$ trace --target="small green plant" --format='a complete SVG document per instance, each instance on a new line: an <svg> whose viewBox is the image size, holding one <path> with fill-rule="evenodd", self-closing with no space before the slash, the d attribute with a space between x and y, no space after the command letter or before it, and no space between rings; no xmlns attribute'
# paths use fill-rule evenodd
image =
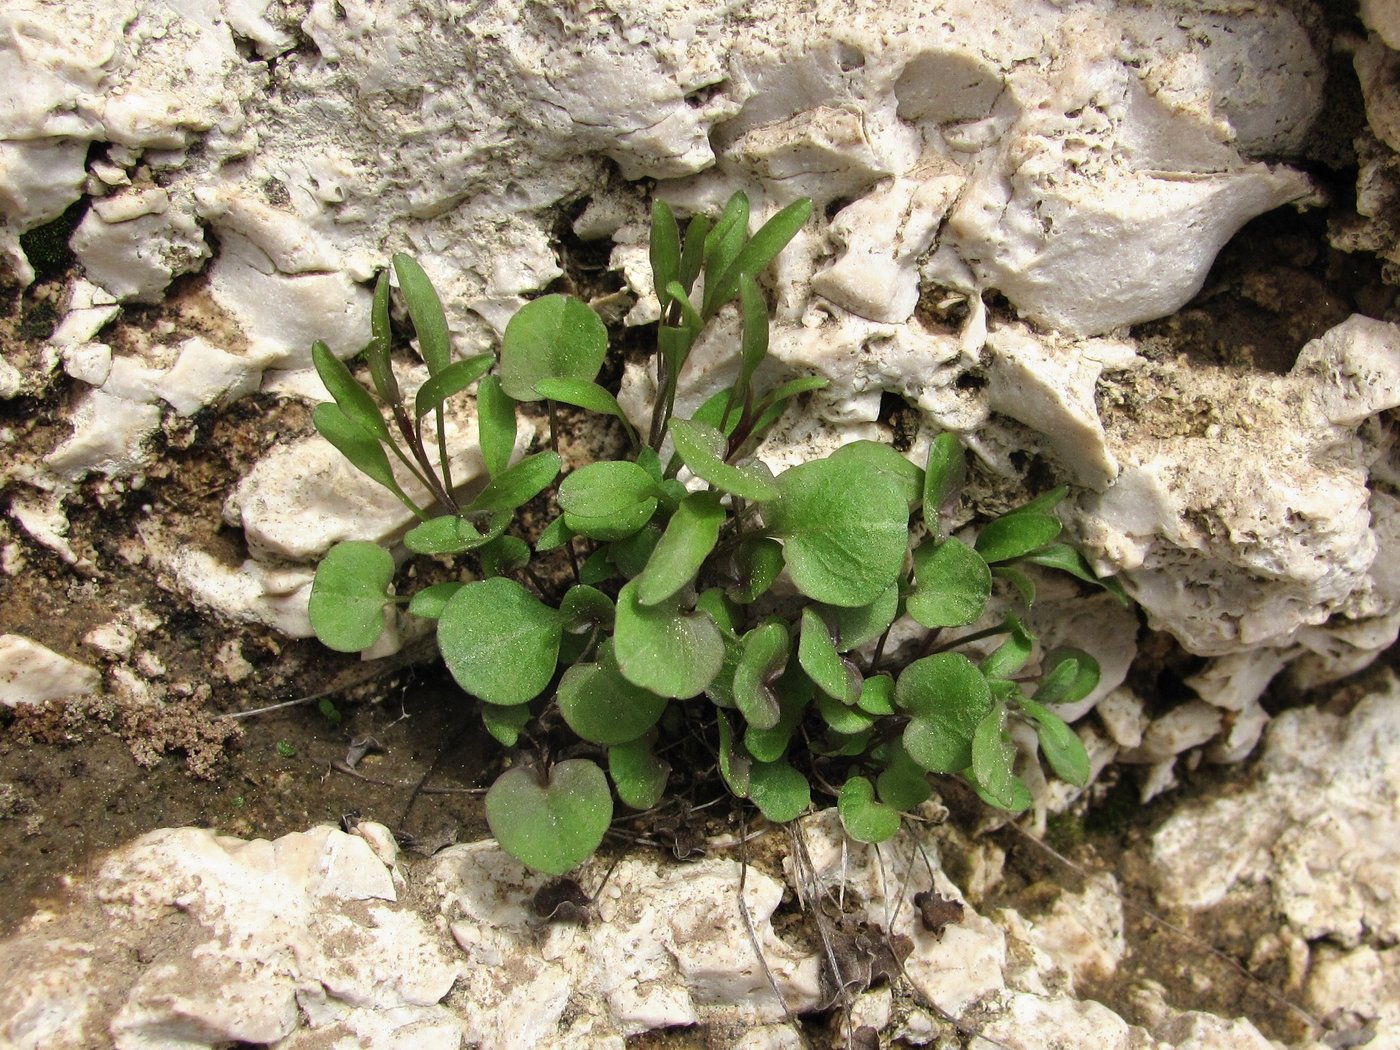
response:
<svg viewBox="0 0 1400 1050"><path fill-rule="evenodd" d="M988 803L1016 812L1031 804L1009 731L1015 721L1034 728L1045 760L1059 777L1083 786L1090 772L1084 748L1053 706L1087 696L1100 677L1095 659L1076 649L1043 654L1037 683L1023 676L1036 642L1018 617L950 638L942 633L981 621L998 578L1025 604L1035 599L1027 564L1059 570L1101 586L1084 557L1059 540L1058 489L984 525L972 542L945 533L940 512L957 497L965 453L951 434L934 439L922 468L882 444L861 440L774 476L752 452L792 399L826 382L805 376L762 390L756 379L768 348L769 308L756 280L808 220L810 201L784 207L750 237L748 201L736 194L715 222L696 216L682 230L665 204L654 204L649 258L662 310L655 361L658 396L643 434L597 379L608 349L608 332L586 303L560 294L535 299L511 318L497 355L451 360L444 310L424 271L409 256L394 256L393 267L429 376L409 401L390 367L389 280L381 274L374 298L365 387L319 342L314 363L334 400L315 409L314 424L356 467L394 493L419 520L402 541L413 554L461 558L462 578L395 597L395 558L373 542L341 542L320 563L309 603L313 628L330 648L358 652L377 641L392 601L435 623L442 658L463 690L477 700L486 729L515 755L485 796L489 826L503 848L537 871L562 875L596 850L611 824L615 803L645 811L663 800L672 772L667 756L699 740L728 790L779 823L806 811L815 785L835 800L847 833L874 843L896 834L902 814L930 797L930 774L961 774ZM519 403L544 401L554 435L557 403L617 418L630 444L627 458L589 463L566 473L555 449L512 460ZM733 302L742 324L733 382L685 419L674 415L678 380L701 331ZM443 404L474 386L485 485L465 495L453 484L443 428ZM896 667L884 658L891 628L906 617L925 633L921 652ZM391 455L435 504L420 507L396 480ZM961 647L990 636L1003 640L977 662ZM543 525L528 533L521 509L546 505ZM424 438L424 420L433 416L436 438Z"/></svg>

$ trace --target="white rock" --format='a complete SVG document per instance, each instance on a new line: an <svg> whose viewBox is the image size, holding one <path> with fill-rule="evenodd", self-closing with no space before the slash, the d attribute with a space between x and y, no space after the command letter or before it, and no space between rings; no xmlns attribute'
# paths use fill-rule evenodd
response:
<svg viewBox="0 0 1400 1050"><path fill-rule="evenodd" d="M161 412L155 405L137 403L97 390L90 390L80 396L72 421L74 433L44 458L44 465L62 480L72 483L95 471L110 476L122 476L138 468L144 457L144 444L160 425Z"/></svg>
<svg viewBox="0 0 1400 1050"><path fill-rule="evenodd" d="M55 652L22 635L8 633L0 636L0 704L11 707L54 700L75 699L92 693L100 689L101 677L94 669Z"/></svg>
<svg viewBox="0 0 1400 1050"><path fill-rule="evenodd" d="M158 190L106 198L107 209L89 211L69 241L90 280L120 299L144 302L158 302L173 277L199 269L211 253L191 207L170 208L167 197L159 210L143 199Z"/></svg>
<svg viewBox="0 0 1400 1050"><path fill-rule="evenodd" d="M1136 748L1120 753L1120 759L1126 762L1150 764L1164 761L1213 739L1221 727L1223 716L1219 709L1201 701L1191 700L1176 707L1151 722L1145 730L1141 744Z"/></svg>
<svg viewBox="0 0 1400 1050"><path fill-rule="evenodd" d="M1347 952L1330 945L1321 945L1314 954L1306 988L1307 1005L1332 1028L1348 1030L1372 1023L1376 1026L1375 1037L1365 1045L1382 1050L1396 1050L1400 1045L1400 951L1394 948L1378 949L1364 945Z"/></svg>
<svg viewBox="0 0 1400 1050"><path fill-rule="evenodd" d="M176 363L158 379L155 385L155 391L181 415L191 415L203 408L230 402L259 388L262 375L261 366L245 357L228 353L201 337L194 336L181 343Z"/></svg>
<svg viewBox="0 0 1400 1050"><path fill-rule="evenodd" d="M1395 855L1400 839L1400 710L1400 684L1389 674L1382 689L1366 697L1344 719L1307 708L1287 711L1269 726L1257 778L1249 790L1173 816L1153 836L1154 878L1159 899L1170 905L1204 908L1222 900L1238 881L1263 881L1276 907L1298 933L1310 941L1324 936L1353 947L1366 932L1391 939L1400 931L1400 868Z"/></svg>
<svg viewBox="0 0 1400 1050"><path fill-rule="evenodd" d="M1124 748L1135 748L1141 743L1144 729L1148 723L1144 701L1128 688L1119 687L1100 700L1095 709L1116 744Z"/></svg>

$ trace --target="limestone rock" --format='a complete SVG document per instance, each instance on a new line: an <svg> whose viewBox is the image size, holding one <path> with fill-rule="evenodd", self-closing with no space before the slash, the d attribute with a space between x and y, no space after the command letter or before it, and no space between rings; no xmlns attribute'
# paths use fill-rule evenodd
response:
<svg viewBox="0 0 1400 1050"><path fill-rule="evenodd" d="M92 693L100 687L101 679L96 670L53 651L23 635L8 633L0 637L0 704L11 707L23 704L36 704L51 700L76 698Z"/></svg>

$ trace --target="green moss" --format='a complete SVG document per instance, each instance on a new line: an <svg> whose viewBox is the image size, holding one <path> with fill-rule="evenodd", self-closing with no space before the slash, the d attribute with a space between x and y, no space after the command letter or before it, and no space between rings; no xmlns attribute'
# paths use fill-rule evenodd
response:
<svg viewBox="0 0 1400 1050"><path fill-rule="evenodd" d="M75 260L68 241L86 213L89 203L87 198L81 198L68 207L59 217L23 233L20 237L20 245L39 279L56 276L71 266Z"/></svg>

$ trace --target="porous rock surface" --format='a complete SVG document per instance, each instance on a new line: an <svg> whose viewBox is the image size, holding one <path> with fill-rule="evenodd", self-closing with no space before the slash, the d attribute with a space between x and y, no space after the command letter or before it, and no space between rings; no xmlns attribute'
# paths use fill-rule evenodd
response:
<svg viewBox="0 0 1400 1050"><path fill-rule="evenodd" d="M1081 895L1065 894L1041 923L1010 913L991 920L968 906L933 929L925 926L911 900L928 889L955 903L962 895L939 867L939 839L925 832L921 852L908 834L877 850L844 841L832 812L802 822L811 868L799 876L788 849L785 883L758 869L742 872L731 843L715 843L718 855L685 864L640 854L621 859L596 896L559 922L542 919L535 894L546 884L489 843L455 846L407 867L382 825L361 824L352 835L324 826L269 842L239 840L192 828L156 831L115 852L58 913L40 913L0 947L8 979L0 995L0 1042L9 1047L59 1050L110 1044L122 1050L215 1047L241 1042L278 1047L621 1048L626 1037L661 1028L703 1024L728 1046L798 1046L773 987L794 1014L820 1008L838 998L817 946L802 947L775 931L772 919L786 892L843 901L848 920L834 928L834 949L848 979L854 1019L921 1045L952 1029L947 1017L1016 1048L1071 1043L1129 1048L1272 1046L1248 1022L1159 1008L1160 1032L1150 1032L1075 994L1075 980L1110 974L1123 955L1122 918L1110 876ZM917 997L892 998L887 981L899 973L892 946ZM596 880L605 866L595 860L586 870Z"/></svg>

